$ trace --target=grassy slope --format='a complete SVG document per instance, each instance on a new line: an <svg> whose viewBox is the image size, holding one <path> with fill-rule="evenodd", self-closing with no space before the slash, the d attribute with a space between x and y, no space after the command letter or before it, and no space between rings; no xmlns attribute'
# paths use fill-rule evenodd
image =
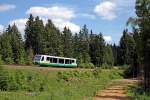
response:
<svg viewBox="0 0 150 100"><path fill-rule="evenodd" d="M0 92L0 100L84 100L82 99L90 100L95 95L97 90L105 88L113 79L121 78L121 77L118 73L118 72L120 73L121 71L114 69L111 69L107 70L103 70L99 73L98 78L93 77L92 71L84 72L80 72L79 70L80 75L77 77L74 76L70 77L70 80L64 80L58 77L58 71L35 71L34 69L34 73L35 72L42 76L47 76L46 82L48 83L46 90L42 92L34 92L20 91L22 90L17 91L13 91L9 92L3 91ZM20 71L24 73L26 73L30 70L28 69L12 69L8 71L12 73L13 73L16 71ZM66 74L65 72L64 70L64 74ZM72 73L72 71L69 72ZM68 71L67 72L68 74Z"/></svg>

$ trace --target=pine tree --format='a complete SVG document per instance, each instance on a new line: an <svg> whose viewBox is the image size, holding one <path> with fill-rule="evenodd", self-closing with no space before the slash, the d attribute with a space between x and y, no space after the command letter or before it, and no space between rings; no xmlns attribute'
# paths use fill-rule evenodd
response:
<svg viewBox="0 0 150 100"><path fill-rule="evenodd" d="M42 20L40 20L38 16L35 18L35 19L33 27L33 32L31 33L35 36L32 38L34 38L32 42L32 47L34 51L35 54L42 54L43 45L42 41L43 43L43 37L44 39L43 35L44 31L44 25Z"/></svg>
<svg viewBox="0 0 150 100"><path fill-rule="evenodd" d="M24 64L25 62L25 54L23 42L21 35L18 30L15 24L12 27L9 25L6 31L7 32L5 32L1 35L0 46L1 50L0 52L1 58L5 63L10 64L14 64L12 63L19 64Z"/></svg>
<svg viewBox="0 0 150 100"><path fill-rule="evenodd" d="M132 35L127 32L129 31L125 30L124 29L123 35L120 40L119 55L118 54L119 58L119 64L122 65L128 65L132 63L133 61L132 62L133 58L132 60L133 55L132 54L134 53L135 47L135 42Z"/></svg>
<svg viewBox="0 0 150 100"><path fill-rule="evenodd" d="M63 41L63 53L65 57L73 57L73 44L72 41L73 43L72 38L72 34L70 29L65 27L62 35Z"/></svg>
<svg viewBox="0 0 150 100"><path fill-rule="evenodd" d="M98 67L102 66L102 65L104 61L104 52L105 48L104 50L105 46L105 42L103 38L103 34L102 36L101 32L98 36L98 41L96 42L97 46L97 48L96 52L97 50L96 55L96 64Z"/></svg>
<svg viewBox="0 0 150 100"><path fill-rule="evenodd" d="M5 38L1 40L3 40L2 44L2 48L4 48L0 51L2 51L2 58L6 64L13 64L14 63L12 57L13 59L12 55L13 55L11 46L8 40L5 39L9 39L5 37Z"/></svg>
<svg viewBox="0 0 150 100"><path fill-rule="evenodd" d="M92 63L95 64L97 63L95 61L96 57L95 59L96 55L95 51L96 49L95 39L96 35L94 34L93 33L91 29L90 37L89 48L89 52L91 60Z"/></svg>
<svg viewBox="0 0 150 100"><path fill-rule="evenodd" d="M15 24L11 27L11 48L12 46L13 55L14 63L19 64L25 64L25 59L24 61L25 57L25 54L24 47L21 35L18 30Z"/></svg>
<svg viewBox="0 0 150 100"><path fill-rule="evenodd" d="M79 33L79 44L80 42L79 46L80 50L81 58L83 62L81 63L89 63L90 62L89 49L89 41L88 34L88 30L85 24Z"/></svg>
<svg viewBox="0 0 150 100"><path fill-rule="evenodd" d="M30 14L30 18L29 16L28 20L26 24L25 31L25 46L26 50L30 48L33 44L32 40L33 42L34 40L34 34L32 34L34 29L33 26L34 28L34 16L33 18L32 14Z"/></svg>
<svg viewBox="0 0 150 100"><path fill-rule="evenodd" d="M25 48L28 49L31 47L32 47L34 54L41 54L45 53L45 49L44 51L46 44L45 38L46 38L44 34L45 33L43 21L37 16L35 19L31 14L26 24L25 33L25 41L26 39L25 44Z"/></svg>
<svg viewBox="0 0 150 100"><path fill-rule="evenodd" d="M14 63L13 58L13 53L11 43L11 26L9 25L6 31L6 32L3 33L1 37L1 49L2 47L1 53L3 61L7 64L13 64Z"/></svg>
<svg viewBox="0 0 150 100"><path fill-rule="evenodd" d="M50 55L57 56L62 56L63 55L62 48L62 44L63 46L62 41L62 39L60 31L58 30L52 22L53 21L49 20L48 21L45 27L45 36L44 34L46 46L45 51L45 53Z"/></svg>
<svg viewBox="0 0 150 100"><path fill-rule="evenodd" d="M44 49L43 47L43 53L48 55L53 54L54 50L52 46L52 40L53 42L52 36L52 32L54 25L51 20L48 20L48 21L45 26L44 39L44 47L43 45Z"/></svg>
<svg viewBox="0 0 150 100"><path fill-rule="evenodd" d="M91 34L90 37L91 37L90 41L91 39L90 44L90 50L91 62L98 67L101 67L104 62L104 56L105 46L105 42L101 33L98 35Z"/></svg>
<svg viewBox="0 0 150 100"><path fill-rule="evenodd" d="M150 33L149 35L150 31L150 26L149 28L150 24L150 1L148 0L136 0L136 12L138 24L140 35L141 33L141 57L143 57L143 60L142 61L144 65L144 77L145 89L146 91L150 91L150 71L149 73L150 69Z"/></svg>
<svg viewBox="0 0 150 100"><path fill-rule="evenodd" d="M126 58L127 54L126 56L127 52L127 43L126 45L127 38L126 40L127 34L127 30L124 30L123 33L123 35L120 40L119 51L119 65L123 65L126 64Z"/></svg>
<svg viewBox="0 0 150 100"><path fill-rule="evenodd" d="M73 57L77 58L78 57L79 49L79 41L78 34L76 32L74 36L73 34L73 41L72 39L73 43Z"/></svg>
<svg viewBox="0 0 150 100"><path fill-rule="evenodd" d="M112 49L114 60L114 65L117 66L118 64L118 57L119 59L118 54L118 47L115 43L112 47Z"/></svg>
<svg viewBox="0 0 150 100"><path fill-rule="evenodd" d="M133 37L135 41L135 52L134 53L132 66L134 67L134 72L135 76L134 74L135 77L140 75L140 76L144 77L142 76L143 72L143 67L142 69L143 62L143 58L141 53L142 51L141 39L141 35L138 30L139 29L133 28Z"/></svg>
<svg viewBox="0 0 150 100"><path fill-rule="evenodd" d="M104 59L104 64L106 64L110 66L113 66L114 64L114 59L112 50L111 45L106 44L108 45L105 46Z"/></svg>

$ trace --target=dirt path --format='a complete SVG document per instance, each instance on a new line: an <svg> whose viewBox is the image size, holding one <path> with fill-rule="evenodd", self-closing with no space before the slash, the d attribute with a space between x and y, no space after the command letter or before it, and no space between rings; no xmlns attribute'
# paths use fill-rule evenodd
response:
<svg viewBox="0 0 150 100"><path fill-rule="evenodd" d="M125 92L126 87L130 85L133 85L137 83L137 80L127 79L120 79L122 80L117 80L112 83L112 85L111 85L107 88L104 90L98 92L96 96L93 100L130 100L128 97Z"/></svg>

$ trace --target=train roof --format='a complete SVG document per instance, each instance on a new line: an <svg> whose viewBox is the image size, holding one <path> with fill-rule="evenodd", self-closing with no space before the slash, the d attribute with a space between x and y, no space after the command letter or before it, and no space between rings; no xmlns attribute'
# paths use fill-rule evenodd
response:
<svg viewBox="0 0 150 100"><path fill-rule="evenodd" d="M48 55L44 55L40 54L42 55L39 54L34 56L46 56L56 58L61 58L66 59L70 59L77 60L74 58L70 58L64 57L54 56Z"/></svg>

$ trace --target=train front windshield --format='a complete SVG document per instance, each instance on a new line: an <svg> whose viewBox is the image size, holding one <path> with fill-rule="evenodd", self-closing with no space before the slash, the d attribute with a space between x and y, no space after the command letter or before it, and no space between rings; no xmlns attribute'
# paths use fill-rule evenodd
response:
<svg viewBox="0 0 150 100"><path fill-rule="evenodd" d="M34 57L34 61L37 62L39 62L41 60L41 56L38 56L38 55Z"/></svg>

